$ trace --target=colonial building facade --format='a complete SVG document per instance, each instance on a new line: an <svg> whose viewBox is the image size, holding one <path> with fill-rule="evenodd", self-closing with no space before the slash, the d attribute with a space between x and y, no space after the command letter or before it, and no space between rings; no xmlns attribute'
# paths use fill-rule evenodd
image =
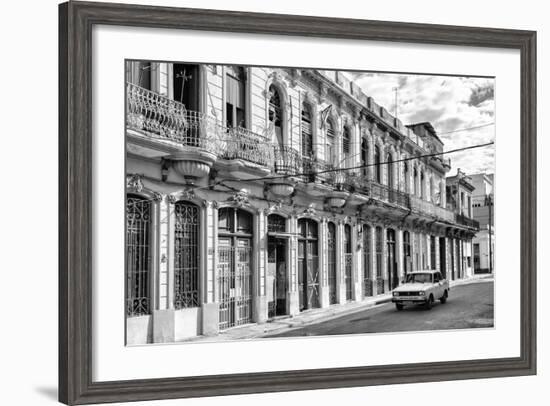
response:
<svg viewBox="0 0 550 406"><path fill-rule="evenodd" d="M449 159L437 154L444 146L429 122L406 126L380 106L344 74L335 71L145 62L127 63L126 168L127 191L126 214L126 327L128 344L177 341L200 335L213 335L230 328L251 323L263 323L274 317L295 315L313 308L324 308L388 293L413 269L438 269L449 279L468 277L472 266L465 259L478 226L457 207L448 208L446 174L451 168Z"/></svg>
<svg viewBox="0 0 550 406"><path fill-rule="evenodd" d="M472 183L475 188L472 197L473 218L479 222L479 230L473 240L473 251L474 273L494 273L494 252L495 240L494 211L493 174L480 173L471 175Z"/></svg>

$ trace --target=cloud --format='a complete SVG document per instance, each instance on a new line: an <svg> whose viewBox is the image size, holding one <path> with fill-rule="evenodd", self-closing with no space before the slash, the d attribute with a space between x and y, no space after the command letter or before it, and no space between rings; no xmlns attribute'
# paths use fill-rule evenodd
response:
<svg viewBox="0 0 550 406"><path fill-rule="evenodd" d="M485 78L375 73L356 73L350 75L368 96L372 96L377 103L387 108L393 115L396 111L399 119L405 124L430 121L445 145L445 151L489 142L495 139L495 127L491 125L480 127L478 126L494 122L495 116L494 89L494 80ZM448 155L452 161L452 174L459 167L468 173L487 171L494 171L494 146ZM395 102L395 92L393 88L397 88L397 106Z"/></svg>
<svg viewBox="0 0 550 406"><path fill-rule="evenodd" d="M480 86L473 90L470 96L470 100L469 100L468 104L472 106L478 106L487 100L494 100L494 87L486 85L484 86Z"/></svg>

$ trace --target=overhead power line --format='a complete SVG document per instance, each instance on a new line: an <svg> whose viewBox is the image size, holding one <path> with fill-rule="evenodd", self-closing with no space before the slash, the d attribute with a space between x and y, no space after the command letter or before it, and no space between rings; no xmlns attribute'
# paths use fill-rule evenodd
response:
<svg viewBox="0 0 550 406"><path fill-rule="evenodd" d="M350 167L338 168L333 168L321 171L307 172L292 174L277 175L245 179L230 179L234 181L250 181L283 179L291 177L308 176L315 174L315 175L333 172L339 172L365 168L380 165L395 164L393 163L404 162L427 157L431 157L449 154L477 148L485 147L494 144L494 142L489 142L487 143L464 147L442 152L419 155L392 161L386 161L378 163L374 163Z"/></svg>
<svg viewBox="0 0 550 406"><path fill-rule="evenodd" d="M476 126L458 129L450 131L438 133L438 135L442 135L454 133L459 132L468 131L485 127L490 126L496 124L493 122L489 123L487 123Z"/></svg>

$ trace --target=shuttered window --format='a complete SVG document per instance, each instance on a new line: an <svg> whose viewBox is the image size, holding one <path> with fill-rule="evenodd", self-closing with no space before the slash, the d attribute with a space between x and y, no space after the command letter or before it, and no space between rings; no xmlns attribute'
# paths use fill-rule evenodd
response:
<svg viewBox="0 0 550 406"><path fill-rule="evenodd" d="M313 157L313 145L312 122L312 117L310 109L308 105L304 104L302 107L301 118L301 135L302 151L302 155L306 157Z"/></svg>
<svg viewBox="0 0 550 406"><path fill-rule="evenodd" d="M246 107L245 94L245 85L246 81L244 69L241 67L228 67L226 75L226 119L228 127L245 127L245 111Z"/></svg>
<svg viewBox="0 0 550 406"><path fill-rule="evenodd" d="M326 143L326 160L331 163L334 163L334 153L335 135L335 131L333 122L329 119L327 122L327 130L326 134L327 138Z"/></svg>

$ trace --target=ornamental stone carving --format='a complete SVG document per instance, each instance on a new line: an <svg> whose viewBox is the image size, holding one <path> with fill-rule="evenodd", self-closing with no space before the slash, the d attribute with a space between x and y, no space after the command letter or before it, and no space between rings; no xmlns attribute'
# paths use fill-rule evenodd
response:
<svg viewBox="0 0 550 406"><path fill-rule="evenodd" d="M141 175L137 174L130 174L132 175L127 175L126 180L126 188L132 191L137 193L142 192L144 188Z"/></svg>
<svg viewBox="0 0 550 406"><path fill-rule="evenodd" d="M312 203L304 210L303 214L311 216L316 216L317 212L315 208L313 203Z"/></svg>
<svg viewBox="0 0 550 406"><path fill-rule="evenodd" d="M228 202L230 202L234 204L239 207L241 207L249 205L249 197L248 192L245 190L247 189L243 189L228 198Z"/></svg>

